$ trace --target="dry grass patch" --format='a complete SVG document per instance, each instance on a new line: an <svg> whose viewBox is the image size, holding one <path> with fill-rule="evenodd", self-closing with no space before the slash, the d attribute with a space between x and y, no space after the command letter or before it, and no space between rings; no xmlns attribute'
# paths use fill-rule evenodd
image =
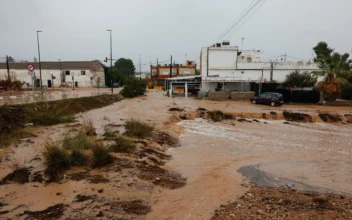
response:
<svg viewBox="0 0 352 220"><path fill-rule="evenodd" d="M136 119L130 119L126 121L125 128L126 129L125 134L130 137L143 138L151 137L153 134L154 128L155 127L147 124L147 123L140 121Z"/></svg>

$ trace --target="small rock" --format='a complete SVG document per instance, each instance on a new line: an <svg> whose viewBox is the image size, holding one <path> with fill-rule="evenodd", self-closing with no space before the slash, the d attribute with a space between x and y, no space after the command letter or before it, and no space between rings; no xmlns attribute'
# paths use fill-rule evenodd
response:
<svg viewBox="0 0 352 220"><path fill-rule="evenodd" d="M59 196L63 193L60 192L57 192L56 195Z"/></svg>
<svg viewBox="0 0 352 220"><path fill-rule="evenodd" d="M237 208L241 208L241 204L237 204Z"/></svg>
<svg viewBox="0 0 352 220"><path fill-rule="evenodd" d="M265 215L265 213L261 210L257 210L256 213L260 215Z"/></svg>
<svg viewBox="0 0 352 220"><path fill-rule="evenodd" d="M230 216L231 218L235 218L235 214L231 213Z"/></svg>
<svg viewBox="0 0 352 220"><path fill-rule="evenodd" d="M100 189L99 188L98 193L102 193L103 191L103 189Z"/></svg>
<svg viewBox="0 0 352 220"><path fill-rule="evenodd" d="M97 215L95 216L98 217L103 217L104 215L102 211L99 211Z"/></svg>
<svg viewBox="0 0 352 220"><path fill-rule="evenodd" d="M280 204L284 202L283 201L281 198L279 201Z"/></svg>
<svg viewBox="0 0 352 220"><path fill-rule="evenodd" d="M253 198L254 197L251 193L247 193L247 197L248 196Z"/></svg>
<svg viewBox="0 0 352 220"><path fill-rule="evenodd" d="M155 179L158 181L161 179L158 177Z"/></svg>

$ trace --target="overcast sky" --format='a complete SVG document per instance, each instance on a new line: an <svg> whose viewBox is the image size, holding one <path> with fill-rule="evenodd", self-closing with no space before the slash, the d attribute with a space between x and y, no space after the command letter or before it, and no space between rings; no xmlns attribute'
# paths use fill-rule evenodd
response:
<svg viewBox="0 0 352 220"><path fill-rule="evenodd" d="M97 0L0 0L1 5L0 14L0 58L8 54L19 60L27 60L31 61L38 56L37 47L36 30L43 30L40 34L41 59L45 61L68 60L90 60L97 59L102 60L110 54L109 34L106 29L113 29L113 58L130 58L138 64L138 53L142 56L143 70L148 70L150 61L155 63L157 58L161 61L170 59L172 54L177 63L184 63L187 59L199 61L200 48L214 43L219 34L254 0ZM266 61L285 53L291 56L307 60L312 58L312 48L318 41L325 41L338 52L351 52L352 46L352 31L351 27L352 15L352 0L268 0L240 28L227 38L232 45L241 46L241 38L244 37L244 49L256 49L264 51Z"/></svg>

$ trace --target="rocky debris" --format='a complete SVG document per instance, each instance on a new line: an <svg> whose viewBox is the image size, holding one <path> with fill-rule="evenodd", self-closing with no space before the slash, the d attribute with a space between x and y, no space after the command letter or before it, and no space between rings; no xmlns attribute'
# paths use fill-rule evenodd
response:
<svg viewBox="0 0 352 220"><path fill-rule="evenodd" d="M0 181L0 185L12 183L18 183L22 184L27 183L29 182L30 172L31 171L27 168L20 168L13 171L13 172L9 174Z"/></svg>
<svg viewBox="0 0 352 220"><path fill-rule="evenodd" d="M169 111L176 111L181 112L186 110L180 108L174 107L173 108L169 108Z"/></svg>
<svg viewBox="0 0 352 220"><path fill-rule="evenodd" d="M139 164L138 169L139 167L139 171L137 175L139 178L145 180L150 181L155 185L162 186L160 187L171 189L176 189L182 187L186 184L186 178L182 177L179 173L174 172L163 169L158 166L147 166L143 164Z"/></svg>
<svg viewBox="0 0 352 220"><path fill-rule="evenodd" d="M93 199L97 196L95 195L83 195L79 194L71 201L74 202L82 202Z"/></svg>
<svg viewBox="0 0 352 220"><path fill-rule="evenodd" d="M284 111L283 114L284 118L288 121L292 121L305 122L314 122L313 118L309 115L304 113L298 113L286 111Z"/></svg>
<svg viewBox="0 0 352 220"><path fill-rule="evenodd" d="M110 202L109 204L114 210L118 210L122 208L124 211L125 212L129 214L141 215L145 215L151 211L152 210L150 206L145 201L139 200L134 200L132 201L114 202Z"/></svg>
<svg viewBox="0 0 352 220"><path fill-rule="evenodd" d="M168 145L170 147L179 147L180 145L178 138L172 136L165 132L159 131L155 131L152 137L153 141L161 145Z"/></svg>
<svg viewBox="0 0 352 220"><path fill-rule="evenodd" d="M212 220L227 219L234 216L238 219L324 219L350 219L351 215L351 210L352 198L343 198L339 195L331 194L322 194L315 192L301 192L294 190L271 188L265 188L252 185L251 190L237 200L221 206L216 210Z"/></svg>
<svg viewBox="0 0 352 220"><path fill-rule="evenodd" d="M103 189L98 189L98 193L103 193Z"/></svg>
<svg viewBox="0 0 352 220"><path fill-rule="evenodd" d="M335 114L324 113L320 113L319 116L324 122L338 122L342 121L342 119L341 115Z"/></svg>
<svg viewBox="0 0 352 220"><path fill-rule="evenodd" d="M207 109L200 107L195 110L199 111L207 111Z"/></svg>
<svg viewBox="0 0 352 220"><path fill-rule="evenodd" d="M269 113L272 115L277 115L277 113L272 111Z"/></svg>
<svg viewBox="0 0 352 220"><path fill-rule="evenodd" d="M77 173L73 173L68 175L68 177L70 180L77 181L85 180L90 183L96 184L101 183L106 183L110 182L110 180L103 177L104 176L98 175L92 175L87 172L81 172Z"/></svg>
<svg viewBox="0 0 352 220"><path fill-rule="evenodd" d="M225 113L221 111L217 110L213 110L215 111L208 111L207 113L209 118L213 120L215 122L221 121L223 120L230 119L230 120L234 118L234 116L233 115L229 113Z"/></svg>
<svg viewBox="0 0 352 220"><path fill-rule="evenodd" d="M103 217L104 215L102 211L99 211L96 215L96 217Z"/></svg>
<svg viewBox="0 0 352 220"><path fill-rule="evenodd" d="M27 218L25 219L32 220L37 220L58 219L63 215L66 206L68 205L60 204L56 204L58 205L51 206L44 210L40 211L23 211L25 212L21 215L27 215Z"/></svg>

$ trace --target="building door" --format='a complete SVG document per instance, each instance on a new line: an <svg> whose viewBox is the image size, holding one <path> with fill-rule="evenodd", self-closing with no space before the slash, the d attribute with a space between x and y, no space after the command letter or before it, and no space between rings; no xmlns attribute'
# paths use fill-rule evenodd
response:
<svg viewBox="0 0 352 220"><path fill-rule="evenodd" d="M51 88L52 87L52 83L51 80L48 80L48 88Z"/></svg>
<svg viewBox="0 0 352 220"><path fill-rule="evenodd" d="M75 81L75 87L78 87L78 83L79 82Z"/></svg>

